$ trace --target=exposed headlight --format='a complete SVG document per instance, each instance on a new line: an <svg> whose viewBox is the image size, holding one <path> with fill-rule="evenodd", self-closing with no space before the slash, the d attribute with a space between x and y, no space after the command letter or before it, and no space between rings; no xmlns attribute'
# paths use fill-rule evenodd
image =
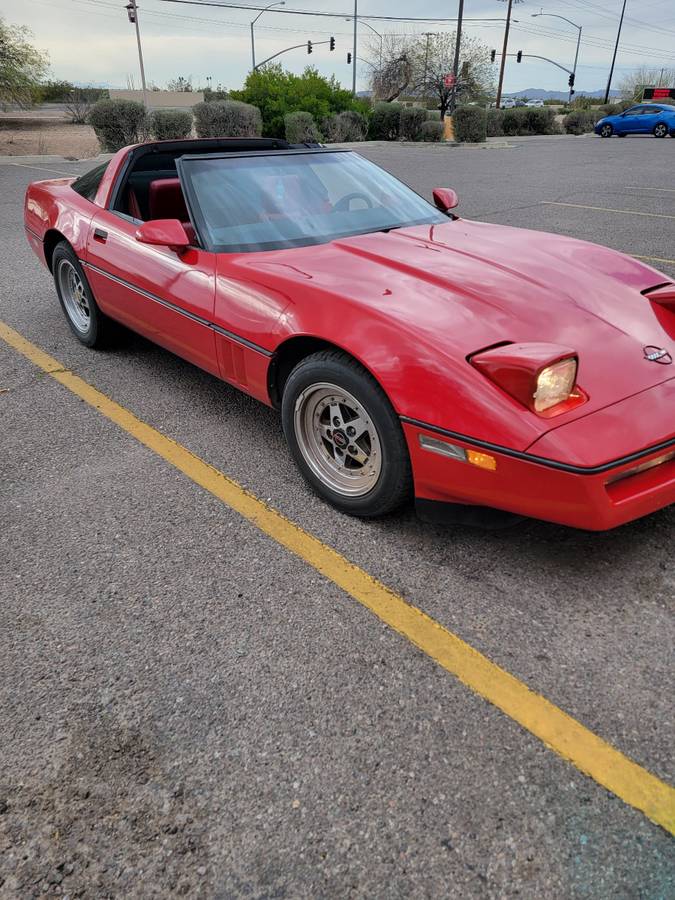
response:
<svg viewBox="0 0 675 900"><path fill-rule="evenodd" d="M553 364L541 370L537 378L534 399L534 408L536 412L542 412L567 400L573 392L575 386L577 370L577 360L573 358L567 358Z"/></svg>

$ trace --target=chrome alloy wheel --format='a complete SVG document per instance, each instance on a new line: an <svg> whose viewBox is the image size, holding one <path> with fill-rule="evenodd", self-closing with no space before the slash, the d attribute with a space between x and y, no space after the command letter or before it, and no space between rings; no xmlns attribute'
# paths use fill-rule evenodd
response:
<svg viewBox="0 0 675 900"><path fill-rule="evenodd" d="M89 331L91 319L89 304L84 285L80 276L71 262L66 259L62 259L59 264L58 273L58 282L64 306L71 322L78 331L85 334Z"/></svg>
<svg viewBox="0 0 675 900"><path fill-rule="evenodd" d="M601 127L601 137L609 137L613 134L613 129L610 124L606 124Z"/></svg>
<svg viewBox="0 0 675 900"><path fill-rule="evenodd" d="M346 497L362 497L374 488L380 476L382 465L382 452L378 433L368 413L354 396L338 386L328 383L316 383L306 388L297 398L294 413L294 430L299 449L313 472L327 487Z"/></svg>
<svg viewBox="0 0 675 900"><path fill-rule="evenodd" d="M668 132L668 126L664 123L658 123L654 129L654 134L657 138L661 138L666 136Z"/></svg>

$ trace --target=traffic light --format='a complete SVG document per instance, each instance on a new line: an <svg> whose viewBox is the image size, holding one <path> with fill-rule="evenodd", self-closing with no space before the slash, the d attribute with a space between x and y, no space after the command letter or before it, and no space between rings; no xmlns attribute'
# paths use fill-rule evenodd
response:
<svg viewBox="0 0 675 900"><path fill-rule="evenodd" d="M575 78L575 74L571 73L569 76L568 80L568 84L570 88L574 88Z"/></svg>
<svg viewBox="0 0 675 900"><path fill-rule="evenodd" d="M332 35L330 38L329 45L329 50L334 52L335 48L335 39Z"/></svg>
<svg viewBox="0 0 675 900"><path fill-rule="evenodd" d="M521 63L523 54L522 50L520 50L517 52L516 59L517 63Z"/></svg>
<svg viewBox="0 0 675 900"><path fill-rule="evenodd" d="M307 42L307 53L310 54L313 52L312 42L313 41L309 40Z"/></svg>
<svg viewBox="0 0 675 900"><path fill-rule="evenodd" d="M492 49L494 50L491 50L491 62L494 63L496 58L496 50Z"/></svg>
<svg viewBox="0 0 675 900"><path fill-rule="evenodd" d="M353 53L349 52L347 54L347 64L351 64L352 60L352 54Z"/></svg>
<svg viewBox="0 0 675 900"><path fill-rule="evenodd" d="M135 11L135 3L128 3L126 6L129 22L133 24L136 22Z"/></svg>

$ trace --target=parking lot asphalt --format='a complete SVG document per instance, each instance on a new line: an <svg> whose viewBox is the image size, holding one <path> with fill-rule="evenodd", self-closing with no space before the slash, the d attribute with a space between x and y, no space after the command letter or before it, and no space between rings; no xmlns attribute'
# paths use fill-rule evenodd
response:
<svg viewBox="0 0 675 900"><path fill-rule="evenodd" d="M275 897L553 897L670 898L675 891L675 856L668 832L607 790L465 685L321 574L0 340L1 591L0 618L0 895ZM49 276L32 255L22 232L22 192L31 180L88 168L65 161L22 166L0 162L0 225L3 284L0 319L127 410L204 460L347 558L659 779L673 782L674 512L672 508L608 534L590 534L532 521L500 533L428 526L408 511L373 523L345 518L308 493L285 448L277 414L133 334L105 353L88 351L70 336ZM639 256L675 278L675 140L564 138L519 143L514 149L366 146L360 151L426 195L437 185L458 190L461 216L583 237Z"/></svg>

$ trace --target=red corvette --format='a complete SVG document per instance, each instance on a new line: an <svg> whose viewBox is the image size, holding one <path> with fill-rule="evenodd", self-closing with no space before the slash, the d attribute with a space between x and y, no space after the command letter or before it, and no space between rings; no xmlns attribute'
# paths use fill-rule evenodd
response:
<svg viewBox="0 0 675 900"><path fill-rule="evenodd" d="M32 248L52 272L62 306L75 337L92 348L104 339L114 319L279 410L293 459L312 488L337 508L352 515L375 516L392 510L414 494L420 514L433 520L476 521L490 508L590 529L608 529L675 502L675 287L666 276L627 255L567 237L463 220L450 211L458 202L453 190L435 190L433 206L381 169L353 153L259 138L151 143L122 149L109 162L78 178L32 183L25 198L25 228Z"/></svg>

